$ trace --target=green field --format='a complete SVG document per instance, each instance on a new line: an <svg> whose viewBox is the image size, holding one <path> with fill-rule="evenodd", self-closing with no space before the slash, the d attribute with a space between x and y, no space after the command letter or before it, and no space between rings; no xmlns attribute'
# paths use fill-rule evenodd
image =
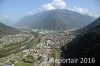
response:
<svg viewBox="0 0 100 66"><path fill-rule="evenodd" d="M31 63L19 62L14 65L15 66L33 66L33 64Z"/></svg>

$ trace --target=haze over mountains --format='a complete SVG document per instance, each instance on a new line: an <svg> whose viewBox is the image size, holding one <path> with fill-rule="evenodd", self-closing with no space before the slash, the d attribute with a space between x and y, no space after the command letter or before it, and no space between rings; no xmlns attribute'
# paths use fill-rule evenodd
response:
<svg viewBox="0 0 100 66"><path fill-rule="evenodd" d="M95 27L100 26L100 16L99 18L95 20L95 21L88 25L78 30L78 32L87 32L93 29L93 28L97 28Z"/></svg>
<svg viewBox="0 0 100 66"><path fill-rule="evenodd" d="M47 11L43 11L30 16L26 16L20 19L16 25L18 27L22 27L27 26L29 28L43 29L56 30L63 30L71 28L80 28L87 25L95 20L95 18L91 16L86 15L78 13L79 12L75 12L65 9L55 9L53 10Z"/></svg>
<svg viewBox="0 0 100 66"><path fill-rule="evenodd" d="M0 23L0 37L6 35L15 34L20 32L16 29L12 27L5 25L2 23Z"/></svg>
<svg viewBox="0 0 100 66"><path fill-rule="evenodd" d="M13 19L5 18L7 19L2 19L1 18L0 23L2 23L9 26L14 26L15 21L11 20Z"/></svg>

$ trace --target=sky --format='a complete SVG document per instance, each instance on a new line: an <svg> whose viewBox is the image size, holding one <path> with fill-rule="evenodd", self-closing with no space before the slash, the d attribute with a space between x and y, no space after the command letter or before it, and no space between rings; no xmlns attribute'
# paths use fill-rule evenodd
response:
<svg viewBox="0 0 100 66"><path fill-rule="evenodd" d="M15 21L19 20L20 18L25 16L32 15L38 12L43 11L47 11L55 9L68 9L72 11L78 12L82 14L86 14L96 17L96 18L100 16L100 4L99 6L100 1L98 0L0 0L0 20L7 19L9 19Z"/></svg>

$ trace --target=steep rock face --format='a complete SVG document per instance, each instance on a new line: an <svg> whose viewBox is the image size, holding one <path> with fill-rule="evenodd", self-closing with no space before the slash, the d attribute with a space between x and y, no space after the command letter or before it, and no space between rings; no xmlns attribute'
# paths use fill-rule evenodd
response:
<svg viewBox="0 0 100 66"><path fill-rule="evenodd" d="M45 29L43 28L47 29L51 29L58 30L63 29L67 28L65 29L72 28L79 28L84 26L90 23L96 19L90 16L81 14L77 12L70 11L66 9L54 9L56 10L47 11L43 12L45 11L37 13L33 15L24 17L18 21L20 22L16 23L18 24L16 25L21 27L24 26L28 26L30 28Z"/></svg>

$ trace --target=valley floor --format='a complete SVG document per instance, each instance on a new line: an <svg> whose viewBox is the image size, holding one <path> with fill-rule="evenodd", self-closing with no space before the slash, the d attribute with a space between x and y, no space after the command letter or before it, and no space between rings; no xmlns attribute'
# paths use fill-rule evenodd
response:
<svg viewBox="0 0 100 66"><path fill-rule="evenodd" d="M0 60L0 64L4 66L5 65L21 66L60 66L60 63L51 62L52 59L61 59L60 54L62 51L61 52L61 47L73 40L76 36L76 34L72 32L69 31L65 32L61 32L46 30L39 30L41 31L33 30L32 28L31 32L29 31L28 30L26 34L24 33L19 34L15 35L5 36L2 38L0 40L2 43L0 43L1 47L0 45L1 49L0 47L0 56L1 56ZM38 34L33 34L34 32ZM21 38L20 39L20 40L17 39ZM5 43L3 42L6 41Z"/></svg>

